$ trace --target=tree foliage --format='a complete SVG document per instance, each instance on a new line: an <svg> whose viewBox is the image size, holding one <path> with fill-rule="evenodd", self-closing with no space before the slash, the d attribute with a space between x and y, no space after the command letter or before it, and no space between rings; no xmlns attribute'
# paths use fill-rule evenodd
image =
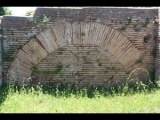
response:
<svg viewBox="0 0 160 120"><path fill-rule="evenodd" d="M30 10L26 12L25 16L31 16L31 14L35 11Z"/></svg>
<svg viewBox="0 0 160 120"><path fill-rule="evenodd" d="M12 11L6 7L0 7L0 16L5 15L12 15Z"/></svg>

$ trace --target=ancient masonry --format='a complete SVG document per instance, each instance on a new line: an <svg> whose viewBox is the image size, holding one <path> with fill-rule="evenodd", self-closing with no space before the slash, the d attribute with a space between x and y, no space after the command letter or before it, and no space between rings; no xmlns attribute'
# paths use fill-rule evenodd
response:
<svg viewBox="0 0 160 120"><path fill-rule="evenodd" d="M0 33L1 42L0 47L1 70L0 83L5 82L12 83L15 79L20 84L26 83L30 84L41 83L45 84L49 82L62 83L60 84L69 83L74 83L78 85L84 85L88 84L105 86L126 82L127 78L134 81L141 80L146 80L149 75L153 78L155 74L157 80L160 75L160 67L159 42L160 38L159 33L159 8L141 8L105 7L82 7L78 8L60 7L61 8L55 7L51 8L37 8L34 15L29 17L15 16L1 16L0 19L1 26Z"/></svg>

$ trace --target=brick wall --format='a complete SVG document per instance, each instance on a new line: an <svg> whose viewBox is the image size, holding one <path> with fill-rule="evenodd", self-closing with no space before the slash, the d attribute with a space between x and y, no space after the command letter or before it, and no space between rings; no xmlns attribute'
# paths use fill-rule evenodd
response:
<svg viewBox="0 0 160 120"><path fill-rule="evenodd" d="M33 22L30 20L32 17L24 17L8 16L4 16L2 20L3 34L4 35L3 42L3 51L8 51L13 46L15 49L13 55L15 55L22 49L24 45L28 43L32 35L41 34L44 30L48 29L52 26L58 25L67 22L72 24L74 22L80 23L84 22L87 23L91 22L101 24L109 27L119 32L127 38L130 42L140 53L143 60L146 65L145 69L152 72L156 65L158 70L157 61L154 65L154 60L158 61L158 57L154 59L153 51L154 45L155 47L155 42L159 42L157 40L158 29L158 25L154 23L156 17L159 18L158 13L158 8L142 8L144 9L136 8L131 8L97 7L86 7L72 8L66 7L68 8L37 8L33 17ZM38 65L42 71L45 68L47 71L51 65L54 69L55 64L48 62L50 58L54 58L55 51L52 53L48 53L47 52L48 56L38 63ZM118 78L123 79L123 76L125 79L127 70L121 69L116 73L115 81ZM7 77L9 67L11 62L5 62L3 66L3 77ZM103 73L105 77L102 81L100 77L96 73L95 78L95 82L98 82L98 77L101 82L100 83L107 78L107 81L110 77L113 78L111 73L107 74L107 75ZM46 23L39 23L38 25L38 20L43 17L44 14L50 20ZM81 46L77 47L73 46L73 49L77 50L81 49ZM115 56L109 55L108 58L114 59ZM117 59L113 64L118 64L119 60ZM86 46L86 49L90 51L90 47L97 47L95 46L90 46L88 49ZM80 64L85 66L84 62L80 62ZM44 68L41 67L42 64L46 64ZM64 52L66 59L68 54ZM105 66L105 62L103 67L106 68L110 66ZM84 52L80 51L78 52L81 54ZM122 67L126 67L127 66L119 65ZM95 65L91 64L91 68ZM160 75L157 72L156 76ZM66 46L68 50L70 48ZM59 59L56 56L55 59ZM101 47L97 49L102 49ZM120 70L122 72L119 74ZM89 76L94 76L93 74ZM74 76L72 79L76 78ZM82 49L85 49L83 46ZM129 57L132 59L132 56ZM112 53L107 53L110 54ZM132 67L135 68L137 67Z"/></svg>
<svg viewBox="0 0 160 120"><path fill-rule="evenodd" d="M1 26L0 27L0 61L2 61L2 30ZM2 66L0 66L0 87L2 84ZM0 25L1 25L2 15L1 17L0 15Z"/></svg>
<svg viewBox="0 0 160 120"><path fill-rule="evenodd" d="M38 68L40 69L40 74L36 72L32 74L33 83L34 82L41 80L41 82L65 82L63 83L72 82L70 83L75 82L78 84L85 84L89 83L94 85L98 84L99 85L107 85L115 80L118 80L122 82L126 79L128 75L127 74L123 66L119 62L116 58L116 57L111 54L106 50L103 49L103 48L91 46L84 47L86 46L79 46L69 45L56 50L49 55L38 64ZM59 72L55 73L54 71L57 69L57 65L62 65L63 69Z"/></svg>

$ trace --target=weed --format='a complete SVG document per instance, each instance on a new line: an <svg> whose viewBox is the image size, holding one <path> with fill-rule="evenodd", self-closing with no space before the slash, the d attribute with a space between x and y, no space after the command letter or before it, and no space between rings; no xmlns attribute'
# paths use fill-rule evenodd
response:
<svg viewBox="0 0 160 120"><path fill-rule="evenodd" d="M38 25L40 22L39 20L34 20L33 23L34 25Z"/></svg>
<svg viewBox="0 0 160 120"><path fill-rule="evenodd" d="M126 71L126 74L129 75L130 73L130 71Z"/></svg>
<svg viewBox="0 0 160 120"><path fill-rule="evenodd" d="M75 75L79 75L79 71L76 71Z"/></svg>
<svg viewBox="0 0 160 120"><path fill-rule="evenodd" d="M106 70L103 72L107 74L107 73L110 71Z"/></svg>
<svg viewBox="0 0 160 120"><path fill-rule="evenodd" d="M43 73L41 74L48 75L51 73L48 69L48 71L45 70L41 72Z"/></svg>
<svg viewBox="0 0 160 120"><path fill-rule="evenodd" d="M95 21L97 19L94 17L88 16L88 19L91 20Z"/></svg>
<svg viewBox="0 0 160 120"><path fill-rule="evenodd" d="M96 75L91 75L91 78L94 78L95 76Z"/></svg>
<svg viewBox="0 0 160 120"><path fill-rule="evenodd" d="M15 57L12 57L14 52L15 52L15 49L12 47L7 51L2 52L2 57L3 55L2 59L3 63L6 62L11 62L15 60Z"/></svg>
<svg viewBox="0 0 160 120"><path fill-rule="evenodd" d="M30 36L29 39L36 39L36 35L32 35L34 36Z"/></svg>
<svg viewBox="0 0 160 120"><path fill-rule="evenodd" d="M86 62L88 62L87 58L85 57L87 56L82 56L82 59Z"/></svg>
<svg viewBox="0 0 160 120"><path fill-rule="evenodd" d="M156 47L155 44L152 50L152 54L155 59L156 57Z"/></svg>
<svg viewBox="0 0 160 120"><path fill-rule="evenodd" d="M25 27L22 29L25 31L27 31L27 28Z"/></svg>
<svg viewBox="0 0 160 120"><path fill-rule="evenodd" d="M126 26L122 26L121 29L121 30L125 30L127 27Z"/></svg>
<svg viewBox="0 0 160 120"><path fill-rule="evenodd" d="M151 36L152 35L148 34L144 37L144 43L148 43L149 39L150 41Z"/></svg>
<svg viewBox="0 0 160 120"><path fill-rule="evenodd" d="M115 70L115 67L113 65L112 70Z"/></svg>
<svg viewBox="0 0 160 120"><path fill-rule="evenodd" d="M155 70L151 71L149 71L149 78L154 84L155 80Z"/></svg>
<svg viewBox="0 0 160 120"><path fill-rule="evenodd" d="M85 36L85 33L83 32L80 34L83 36Z"/></svg>
<svg viewBox="0 0 160 120"><path fill-rule="evenodd" d="M47 17L47 16L43 14L44 15L40 16L40 19L39 17L40 22L44 23L45 24L49 21L49 17Z"/></svg>
<svg viewBox="0 0 160 120"><path fill-rule="evenodd" d="M91 113L109 113L113 112L124 113L132 113L132 112L136 113L143 112L151 113L160 112L157 108L159 105L160 92L158 88L151 82L145 84L141 81L133 84L125 83L119 86L107 86L109 87L103 86L104 87L96 86L91 86L78 87L75 83L71 84L70 83L62 84L59 86L55 83L50 83L45 85L37 84L29 87L28 85L18 86L16 83L12 85L3 85L0 89L0 113L18 113L20 112L25 113L36 113L34 112L43 113L56 113L54 112L61 113L67 112L72 113L86 112Z"/></svg>
<svg viewBox="0 0 160 120"><path fill-rule="evenodd" d="M126 25L128 25L132 22L132 18L127 17L129 18L126 20L128 20L128 24Z"/></svg>
<svg viewBox="0 0 160 120"><path fill-rule="evenodd" d="M39 71L38 66L36 64L32 63L31 62L32 65L30 69L31 70L36 73L40 72Z"/></svg>
<svg viewBox="0 0 160 120"><path fill-rule="evenodd" d="M19 45L18 47L17 45L17 50L19 50L23 48L23 45Z"/></svg>
<svg viewBox="0 0 160 120"><path fill-rule="evenodd" d="M49 20L49 18L45 15L43 13L42 17L41 15L39 19L35 19L35 20L32 18L29 19L29 21L33 23L35 25L39 25L37 24L42 23L46 24Z"/></svg>
<svg viewBox="0 0 160 120"><path fill-rule="evenodd" d="M99 57L98 59L97 57L96 62L99 63L100 61Z"/></svg>
<svg viewBox="0 0 160 120"><path fill-rule="evenodd" d="M142 58L138 58L137 60L136 58L135 64L139 64L144 62L143 61Z"/></svg>
<svg viewBox="0 0 160 120"><path fill-rule="evenodd" d="M100 63L97 65L102 66L102 64Z"/></svg>
<svg viewBox="0 0 160 120"><path fill-rule="evenodd" d="M140 27L136 27L139 25L137 24L135 24L133 25L134 31L139 32L141 30Z"/></svg>
<svg viewBox="0 0 160 120"><path fill-rule="evenodd" d="M129 22L126 22L125 25L129 25Z"/></svg>
<svg viewBox="0 0 160 120"><path fill-rule="evenodd" d="M113 75L108 79L111 80L114 78L114 75Z"/></svg>
<svg viewBox="0 0 160 120"><path fill-rule="evenodd" d="M56 70L53 72L56 74L58 74L62 71L63 67L61 64L56 66Z"/></svg>
<svg viewBox="0 0 160 120"><path fill-rule="evenodd" d="M33 22L33 18L29 18L29 21L32 22Z"/></svg>
<svg viewBox="0 0 160 120"><path fill-rule="evenodd" d="M13 29L11 32L12 35L14 35Z"/></svg>
<svg viewBox="0 0 160 120"><path fill-rule="evenodd" d="M135 33L136 32L139 32L141 29L138 27L134 28Z"/></svg>
<svg viewBox="0 0 160 120"><path fill-rule="evenodd" d="M142 27L147 27L147 26L150 22L150 18L146 18L146 20L144 24L143 23Z"/></svg>
<svg viewBox="0 0 160 120"><path fill-rule="evenodd" d="M137 26L137 24L135 24L134 23L133 28L136 28Z"/></svg>
<svg viewBox="0 0 160 120"><path fill-rule="evenodd" d="M63 48L59 48L58 51L65 51L65 49Z"/></svg>
<svg viewBox="0 0 160 120"><path fill-rule="evenodd" d="M59 54L62 55L63 54L60 50Z"/></svg>
<svg viewBox="0 0 160 120"><path fill-rule="evenodd" d="M159 24L159 22L160 21L156 20L155 19L154 24Z"/></svg>
<svg viewBox="0 0 160 120"><path fill-rule="evenodd" d="M63 48L59 48L59 50L58 48L59 54L63 54L63 52L61 52L66 50Z"/></svg>
<svg viewBox="0 0 160 120"><path fill-rule="evenodd" d="M154 35L154 40L157 40L158 36L157 38L157 35Z"/></svg>

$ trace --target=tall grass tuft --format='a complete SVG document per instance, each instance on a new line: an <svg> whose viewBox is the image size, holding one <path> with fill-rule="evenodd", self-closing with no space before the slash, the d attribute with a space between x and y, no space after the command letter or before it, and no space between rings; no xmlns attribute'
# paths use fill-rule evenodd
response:
<svg viewBox="0 0 160 120"><path fill-rule="evenodd" d="M158 81L157 84L156 84L150 81L146 83L144 83L140 81L141 82L131 83L127 83L117 86L108 86L110 87L104 86L88 86L78 87L77 85L69 84L69 83L64 85L61 87L56 84L51 83L53 84L45 85L37 84L30 86L25 85L21 86L17 85L18 84L6 85L4 86L0 89L1 95L3 94L9 96L7 95L17 94L21 94L25 95L28 94L40 96L40 95L47 94L51 95L57 98L63 97L67 98L68 97L83 97L94 98L98 98L102 96L104 97L107 96L125 96L132 95L138 93L151 93L158 89ZM2 102L2 99L1 100Z"/></svg>

